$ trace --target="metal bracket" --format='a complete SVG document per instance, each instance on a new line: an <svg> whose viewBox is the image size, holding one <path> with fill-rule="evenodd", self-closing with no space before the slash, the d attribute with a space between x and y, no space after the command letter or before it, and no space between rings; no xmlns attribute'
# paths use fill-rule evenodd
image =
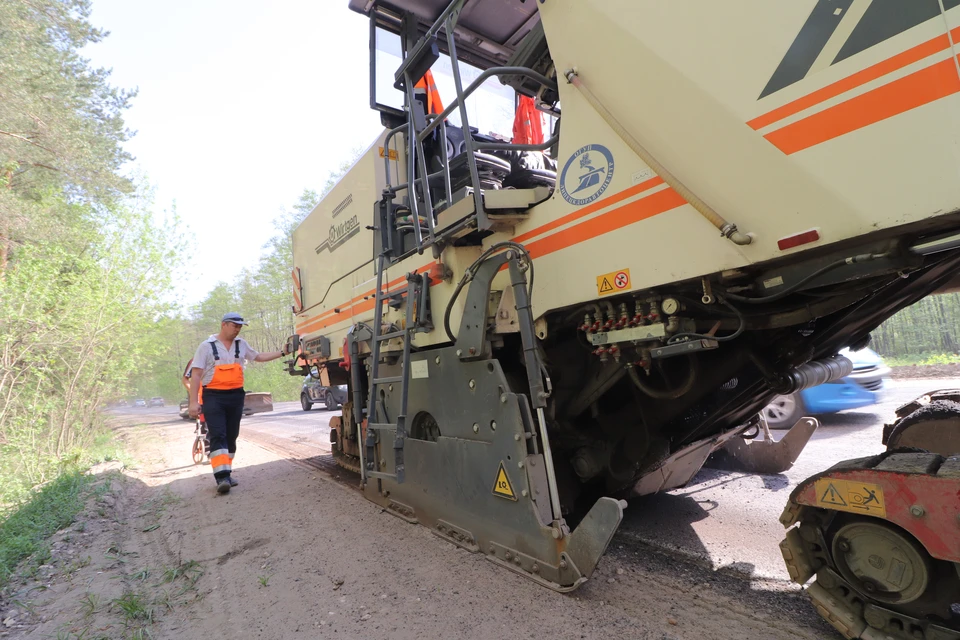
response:
<svg viewBox="0 0 960 640"><path fill-rule="evenodd" d="M651 349L651 358L665 358L688 354L699 351L716 349L720 346L716 340L704 339L681 342Z"/></svg>
<svg viewBox="0 0 960 640"><path fill-rule="evenodd" d="M510 252L502 252L485 260L477 270L469 286L456 342L460 359L466 361L484 359L490 357L490 345L487 336L487 321L488 303L492 281L502 267L510 261L511 256Z"/></svg>

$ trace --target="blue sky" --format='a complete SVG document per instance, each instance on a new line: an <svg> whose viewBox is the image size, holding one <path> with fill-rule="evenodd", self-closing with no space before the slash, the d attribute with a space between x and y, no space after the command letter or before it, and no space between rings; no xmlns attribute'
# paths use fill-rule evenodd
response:
<svg viewBox="0 0 960 640"><path fill-rule="evenodd" d="M255 265L265 241L273 234L271 221L280 209L294 204L304 188L320 189L330 172L352 156L354 150L368 147L381 129L378 115L368 108L368 19L347 9L347 0L190 0L93 0L92 24L111 32L103 42L83 50L94 65L112 68L112 85L140 89L124 119L136 134L125 146L136 158L128 170L141 173L156 187L156 215L161 216L174 205L194 239L190 268L180 276L180 298L185 305L197 302L219 281L231 281L242 268Z"/></svg>

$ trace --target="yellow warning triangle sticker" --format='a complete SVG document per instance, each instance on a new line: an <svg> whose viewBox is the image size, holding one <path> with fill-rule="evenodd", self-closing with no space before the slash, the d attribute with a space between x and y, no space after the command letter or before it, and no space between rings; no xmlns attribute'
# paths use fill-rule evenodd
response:
<svg viewBox="0 0 960 640"><path fill-rule="evenodd" d="M828 486L819 502L822 504L827 504L839 506L847 506L847 502L843 498L839 492L831 482Z"/></svg>
<svg viewBox="0 0 960 640"><path fill-rule="evenodd" d="M603 293L608 292L613 290L613 287L608 278L603 278L603 279L598 292Z"/></svg>
<svg viewBox="0 0 960 640"><path fill-rule="evenodd" d="M505 498L516 501L517 499L510 481L506 473L503 462L501 460L493 489L493 494Z"/></svg>

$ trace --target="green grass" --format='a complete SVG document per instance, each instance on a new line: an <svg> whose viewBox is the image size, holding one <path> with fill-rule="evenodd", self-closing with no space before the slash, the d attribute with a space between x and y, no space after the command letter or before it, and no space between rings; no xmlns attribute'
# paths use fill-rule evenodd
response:
<svg viewBox="0 0 960 640"><path fill-rule="evenodd" d="M890 366L933 365L960 364L960 355L947 353L922 353L906 356L883 356L885 363Z"/></svg>
<svg viewBox="0 0 960 640"><path fill-rule="evenodd" d="M15 510L0 525L0 588L5 587L17 565L24 559L37 553L37 566L50 558L45 541L48 537L72 523L83 507L88 487L94 479L76 470L62 475L34 493L30 499Z"/></svg>
<svg viewBox="0 0 960 640"><path fill-rule="evenodd" d="M195 584L204 573L203 569L199 562L191 560L177 566L166 569L163 573L161 584L173 582L181 578L185 578L189 582L191 586Z"/></svg>
<svg viewBox="0 0 960 640"><path fill-rule="evenodd" d="M123 448L122 444L112 432L106 431L100 433L94 438L93 442L79 457L80 465L85 469L102 462L120 461L126 467L132 466L133 461Z"/></svg>
<svg viewBox="0 0 960 640"><path fill-rule="evenodd" d="M101 599L99 595L94 593L88 592L81 601L80 607L80 611L85 617L89 617L98 611L101 605Z"/></svg>
<svg viewBox="0 0 960 640"><path fill-rule="evenodd" d="M116 607L117 611L122 614L129 624L139 621L152 622L154 614L153 608L149 606L146 598L141 594L130 591L128 591L119 598L114 600L112 604Z"/></svg>
<svg viewBox="0 0 960 640"><path fill-rule="evenodd" d="M109 431L103 430L89 438L89 443L83 448L79 447L71 450L58 459L42 456L30 460L28 465L0 465L0 522L22 505L34 498L34 487L50 478L73 473L86 471L91 467L102 462L118 461L128 467L132 465L132 459L124 452L122 443ZM6 460L8 455L12 461L19 455L17 446L0 446L0 460Z"/></svg>
<svg viewBox="0 0 960 640"><path fill-rule="evenodd" d="M104 430L93 438L86 448L73 451L63 457L50 471L60 475L36 491L29 490L29 478L0 473L0 566L0 589L6 586L18 564L26 558L33 556L34 560L25 570L28 575L34 573L37 567L50 559L45 539L74 522L91 492L99 499L111 490L111 478L107 477L100 479L84 474L90 467L102 462L119 461L130 467L131 461L124 451L122 443L109 431ZM106 515L106 510L99 507L100 516Z"/></svg>
<svg viewBox="0 0 960 640"><path fill-rule="evenodd" d="M158 519L166 510L170 506L179 504L182 500L180 496L174 493L168 488L164 488L160 495L149 500L143 505L143 512L139 514L141 518L151 515Z"/></svg>

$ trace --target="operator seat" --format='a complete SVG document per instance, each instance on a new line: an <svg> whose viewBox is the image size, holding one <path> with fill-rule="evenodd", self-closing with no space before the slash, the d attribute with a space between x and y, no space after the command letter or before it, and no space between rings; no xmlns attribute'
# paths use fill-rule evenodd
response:
<svg viewBox="0 0 960 640"><path fill-rule="evenodd" d="M543 186L553 189L556 181L555 163L541 152L501 150L475 151L480 190L498 190L504 188L522 189ZM441 142L441 129L437 127L424 142L423 147L427 162L432 200L438 206L445 198L443 167L443 149L440 144L445 144L450 173L451 193L454 197L464 188L471 185L471 181L462 128L449 124L444 128L445 140ZM414 117L420 122L426 123L425 108L425 98L417 96L414 105ZM472 141L497 143L502 141L479 133L478 128L470 127Z"/></svg>

